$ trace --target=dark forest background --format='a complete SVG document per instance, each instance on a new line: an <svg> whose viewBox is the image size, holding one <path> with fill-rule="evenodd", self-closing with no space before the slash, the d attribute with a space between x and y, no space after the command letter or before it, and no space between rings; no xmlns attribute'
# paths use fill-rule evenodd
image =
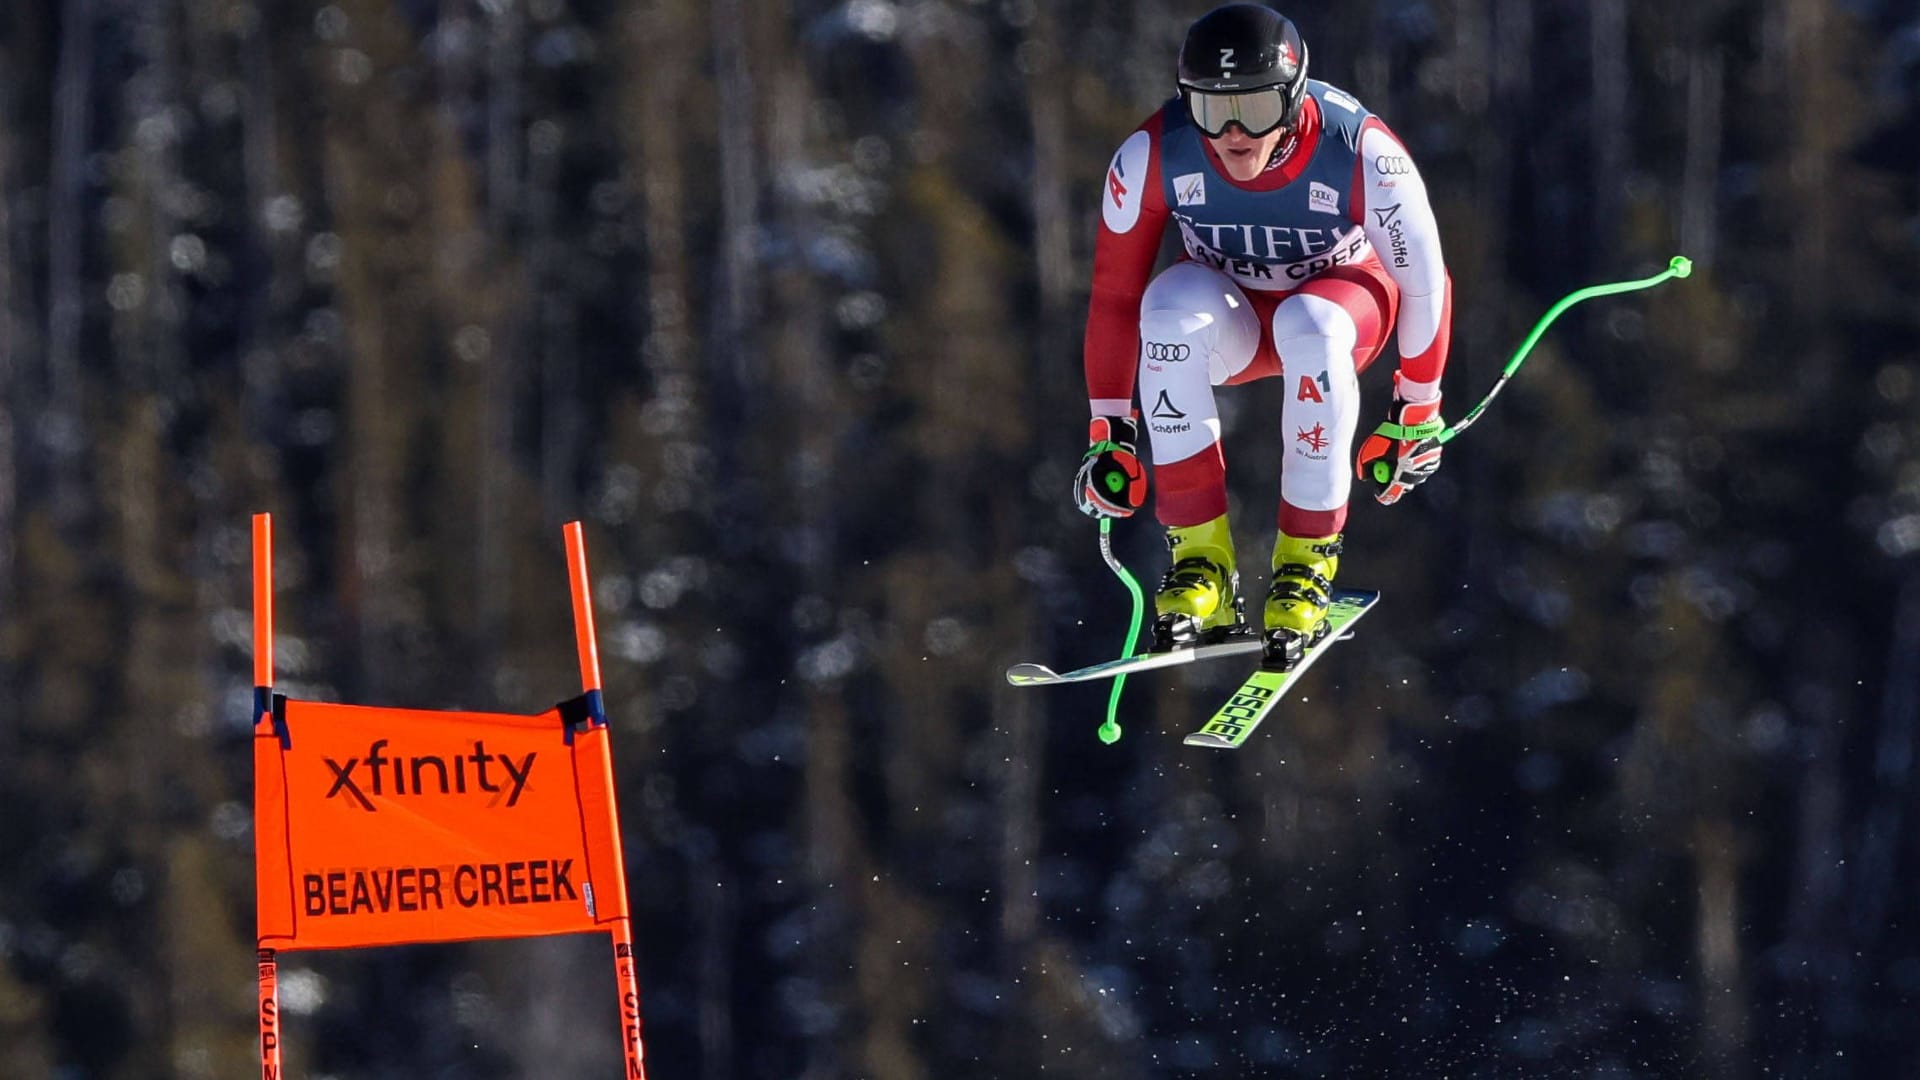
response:
<svg viewBox="0 0 1920 1080"><path fill-rule="evenodd" d="M1539 312L1569 289L1695 261L1692 279L1576 308L1426 487L1393 509L1356 502L1341 578L1385 590L1384 606L1237 755L1179 745L1242 674L1232 666L1134 680L1115 747L1095 740L1105 688L1009 689L1009 662L1091 663L1118 650L1129 605L1067 493L1086 432L1079 348L1100 180L1112 148L1168 94L1177 42L1206 0L335 0L6 0L0 28L0 1078L234 1077L253 1073L248 514L276 514L281 690L300 697L535 712L576 691L560 525L587 522L636 915L648 1055L656 1080L992 1077L1887 1077L1920 1075L1917 770L1920 682L1920 16L1906 0L1305 0L1292 6L1318 75L1353 92L1407 140L1432 189L1457 292L1449 417L1482 395ZM281 980L294 1077L603 1077L619 1069L611 975L603 938L288 955ZM1269 544L1279 398L1264 384L1222 394L1242 549ZM1122 555L1149 580L1162 566L1156 528L1143 518L1116 527ZM1384 415L1387 362L1362 416Z"/></svg>

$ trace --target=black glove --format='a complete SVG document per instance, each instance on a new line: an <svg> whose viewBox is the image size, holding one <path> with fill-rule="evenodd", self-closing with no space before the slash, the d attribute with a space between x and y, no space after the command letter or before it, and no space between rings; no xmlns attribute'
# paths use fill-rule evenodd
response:
<svg viewBox="0 0 1920 1080"><path fill-rule="evenodd" d="M1138 421L1136 417L1093 417L1090 426L1090 443L1074 481L1075 500L1079 509L1089 517L1127 518L1144 504L1147 487L1146 473L1137 455Z"/></svg>

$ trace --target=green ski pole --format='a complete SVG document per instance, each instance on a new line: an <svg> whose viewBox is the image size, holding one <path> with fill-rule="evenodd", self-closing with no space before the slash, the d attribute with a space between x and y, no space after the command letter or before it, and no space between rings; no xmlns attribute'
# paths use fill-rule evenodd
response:
<svg viewBox="0 0 1920 1080"><path fill-rule="evenodd" d="M1675 255L1666 270L1645 278L1591 286L1574 291L1555 303L1535 325L1506 365L1501 375L1489 392L1457 422L1434 436L1443 445L1468 429L1479 417L1517 371L1550 325L1571 306L1592 298L1651 288L1671 278L1685 278L1691 274L1691 262L1687 257ZM1373 462L1373 478L1383 485L1392 479L1392 467L1384 458Z"/></svg>
<svg viewBox="0 0 1920 1080"><path fill-rule="evenodd" d="M1122 657L1132 657L1134 653L1144 608L1144 597L1138 582L1114 555L1110 536L1112 519L1104 517L1100 519L1099 544L1102 557L1129 590L1134 605ZM1113 678L1106 718L1097 733L1103 743L1114 744L1121 736L1122 730L1116 719L1118 705L1126 677L1124 673Z"/></svg>

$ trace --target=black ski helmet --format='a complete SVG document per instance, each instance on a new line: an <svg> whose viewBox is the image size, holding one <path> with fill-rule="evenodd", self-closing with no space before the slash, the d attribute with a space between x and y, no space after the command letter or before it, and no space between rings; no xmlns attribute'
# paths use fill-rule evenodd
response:
<svg viewBox="0 0 1920 1080"><path fill-rule="evenodd" d="M1193 94L1235 94L1272 88L1279 90L1285 104L1280 123L1293 126L1306 95L1308 54L1305 44L1292 21L1262 4L1234 3L1216 8L1201 17L1190 26L1179 56L1177 81L1184 97Z"/></svg>

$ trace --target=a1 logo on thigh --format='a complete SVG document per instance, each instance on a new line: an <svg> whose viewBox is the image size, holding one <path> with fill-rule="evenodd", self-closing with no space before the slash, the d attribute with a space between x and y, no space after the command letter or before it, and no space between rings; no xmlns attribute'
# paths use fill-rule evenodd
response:
<svg viewBox="0 0 1920 1080"><path fill-rule="evenodd" d="M1316 375L1303 375L1299 377L1295 400L1303 402L1325 403L1325 395L1331 392L1330 378L1327 372L1322 371Z"/></svg>

